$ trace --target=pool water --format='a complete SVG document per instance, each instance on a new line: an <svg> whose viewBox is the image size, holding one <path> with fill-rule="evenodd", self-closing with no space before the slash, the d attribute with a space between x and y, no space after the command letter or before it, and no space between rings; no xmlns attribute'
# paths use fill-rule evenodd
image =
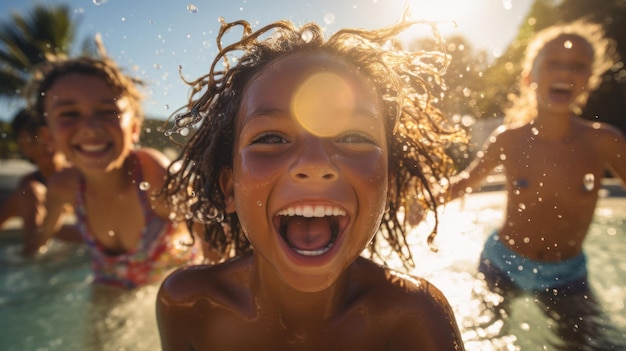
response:
<svg viewBox="0 0 626 351"><path fill-rule="evenodd" d="M160 350L154 305L158 286L149 286L130 292L93 285L88 251L81 245L54 242L48 253L33 260L24 260L19 255L19 231L3 231L0 246L0 350L6 351L83 350L87 351L151 350Z"/></svg>
<svg viewBox="0 0 626 351"><path fill-rule="evenodd" d="M467 349L484 351L495 350L626 350L626 310L623 306L626 302L626 230L626 197L601 198L598 204L595 217L584 246L587 257L589 281L597 303L593 304L589 299L580 298L561 301L566 310L579 311L596 307L600 312L597 316L575 321L574 328L568 328L566 335L558 328L564 324L559 321L557 316L545 314L533 296L524 295L508 300L489 290L484 282L476 277L480 253L486 238L503 222L505 194L501 191L476 194L450 203L444 210L440 219L440 230L435 242L439 250L436 254L425 246L426 229L417 227L412 246L417 266L412 273L427 278L442 290L454 309ZM492 304L502 306L503 300L509 302L508 309L492 308ZM593 339L582 343L578 338Z"/></svg>
<svg viewBox="0 0 626 351"><path fill-rule="evenodd" d="M154 308L157 284L130 292L95 287L92 283L88 254L82 246L56 243L49 253L35 260L22 260L17 253L19 242L18 229L0 231L0 351L45 350L159 350L160 346ZM485 285L477 276L478 259L486 238L503 220L504 193L499 191L476 194L450 203L442 213L439 232L436 241L439 251L434 254L426 245L427 226L418 226L409 238L417 266L411 273L427 278L442 290L454 308L467 350L569 350L571 346L566 345L558 332L558 320L544 314L532 298L522 296L512 300L505 316L498 315L498 309L489 307L501 303L502 297L488 290ZM626 197L601 198L585 247L588 259L590 283L597 295L598 305L604 314L599 319L599 330L593 333L601 341L605 339L617 340L610 349L623 351L626 344L622 331L626 330L626 228ZM574 300L572 306L580 304Z"/></svg>

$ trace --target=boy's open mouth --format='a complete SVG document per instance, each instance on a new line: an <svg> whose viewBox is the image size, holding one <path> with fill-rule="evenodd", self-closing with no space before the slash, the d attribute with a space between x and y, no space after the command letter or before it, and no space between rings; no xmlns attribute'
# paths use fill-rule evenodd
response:
<svg viewBox="0 0 626 351"><path fill-rule="evenodd" d="M302 205L288 208L279 212L275 218L274 223L280 235L289 247L297 253L304 256L319 256L329 251L332 247L345 225L347 218L344 210L332 206L314 205Z"/></svg>
<svg viewBox="0 0 626 351"><path fill-rule="evenodd" d="M562 83L558 83L560 84L555 84L550 87L550 94L552 98L555 98L561 100L568 100L571 98L572 94L572 89L571 85Z"/></svg>

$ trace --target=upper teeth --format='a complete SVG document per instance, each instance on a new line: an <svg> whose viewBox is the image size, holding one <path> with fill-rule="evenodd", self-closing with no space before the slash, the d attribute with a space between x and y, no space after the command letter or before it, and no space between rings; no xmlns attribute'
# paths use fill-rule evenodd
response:
<svg viewBox="0 0 626 351"><path fill-rule="evenodd" d="M279 212L278 215L288 216L292 216L296 215L306 217L313 217L336 216L345 216L345 211L339 208L330 206L318 205L303 205L301 206L290 207Z"/></svg>
<svg viewBox="0 0 626 351"><path fill-rule="evenodd" d="M84 144L80 147L84 150L87 151L91 151L91 152L95 151L99 151L105 148L106 146L106 144Z"/></svg>

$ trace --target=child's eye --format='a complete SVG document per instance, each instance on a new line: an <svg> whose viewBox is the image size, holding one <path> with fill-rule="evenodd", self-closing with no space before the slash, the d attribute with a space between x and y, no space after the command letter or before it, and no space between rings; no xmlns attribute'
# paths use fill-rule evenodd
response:
<svg viewBox="0 0 626 351"><path fill-rule="evenodd" d="M78 111L66 110L68 111L62 111L57 114L59 120L62 121L66 121L75 120L79 118L80 116L80 112Z"/></svg>
<svg viewBox="0 0 626 351"><path fill-rule="evenodd" d="M285 138L277 134L273 133L267 133L259 136L255 138L251 141L251 144L284 144L288 142Z"/></svg>
<svg viewBox="0 0 626 351"><path fill-rule="evenodd" d="M339 142L343 143L360 144L364 143L371 144L376 144L376 142L369 136L362 133L361 133L353 132L355 133L350 133L342 135L338 139Z"/></svg>

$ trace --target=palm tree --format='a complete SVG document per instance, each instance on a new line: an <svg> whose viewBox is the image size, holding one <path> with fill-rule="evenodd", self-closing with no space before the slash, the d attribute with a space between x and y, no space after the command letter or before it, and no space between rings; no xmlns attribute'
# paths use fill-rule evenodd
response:
<svg viewBox="0 0 626 351"><path fill-rule="evenodd" d="M0 24L0 99L13 99L21 97L21 91L28 80L31 68L45 60L47 55L54 54L68 54L74 41L77 24L71 20L69 7L65 5L50 7L37 4L27 16L16 13L12 14L11 21Z"/></svg>

